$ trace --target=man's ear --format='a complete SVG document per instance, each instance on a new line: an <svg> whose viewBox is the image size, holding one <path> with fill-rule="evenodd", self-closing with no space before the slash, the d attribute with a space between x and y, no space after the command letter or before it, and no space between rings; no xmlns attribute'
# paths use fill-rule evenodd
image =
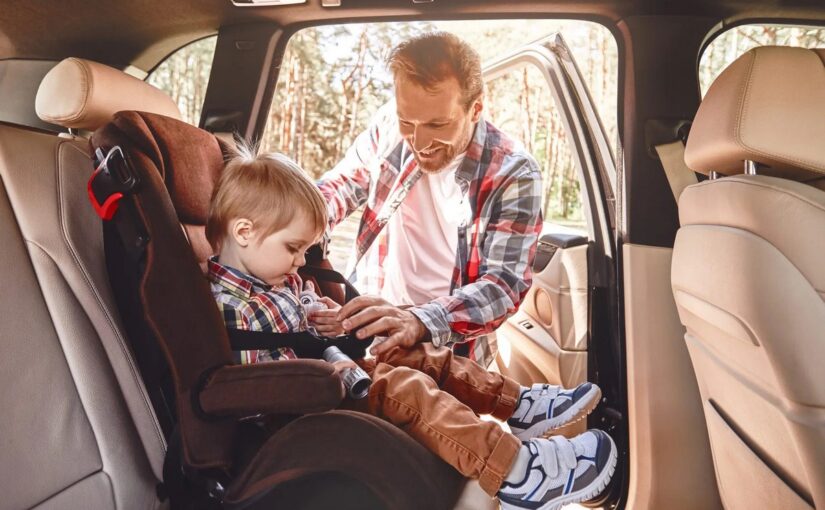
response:
<svg viewBox="0 0 825 510"><path fill-rule="evenodd" d="M471 106L472 122L478 122L481 116L483 109L483 97L479 97Z"/></svg>
<svg viewBox="0 0 825 510"><path fill-rule="evenodd" d="M252 242L254 235L253 225L252 221L246 218L239 218L232 221L230 227L230 233L234 241L241 247L247 247Z"/></svg>

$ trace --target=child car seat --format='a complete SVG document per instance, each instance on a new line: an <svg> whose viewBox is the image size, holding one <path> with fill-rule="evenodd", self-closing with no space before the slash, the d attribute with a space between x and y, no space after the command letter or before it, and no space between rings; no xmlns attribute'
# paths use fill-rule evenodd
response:
<svg viewBox="0 0 825 510"><path fill-rule="evenodd" d="M107 263L112 285L143 376L170 443L164 474L164 486L176 508L453 508L464 482L458 473L398 429L375 417L350 411L331 411L342 401L342 388L330 365L313 359L234 366L226 330L192 246L204 246L204 239L188 242L187 237L202 236L210 195L224 164L224 155L216 136L170 118L149 113L121 112L91 137L92 151L123 158L122 163L109 165L110 189L103 190L90 180L89 196L103 218ZM282 415L304 415L271 434L256 426L261 418Z"/></svg>

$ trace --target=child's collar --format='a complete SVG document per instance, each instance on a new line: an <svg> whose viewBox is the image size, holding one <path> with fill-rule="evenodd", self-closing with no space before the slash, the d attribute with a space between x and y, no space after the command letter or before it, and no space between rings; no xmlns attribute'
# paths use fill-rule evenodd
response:
<svg viewBox="0 0 825 510"><path fill-rule="evenodd" d="M208 275L210 280L224 287L231 292L241 298L249 298L253 292L267 292L274 287L255 277L230 266L218 262L218 256L213 256L208 259L207 263Z"/></svg>

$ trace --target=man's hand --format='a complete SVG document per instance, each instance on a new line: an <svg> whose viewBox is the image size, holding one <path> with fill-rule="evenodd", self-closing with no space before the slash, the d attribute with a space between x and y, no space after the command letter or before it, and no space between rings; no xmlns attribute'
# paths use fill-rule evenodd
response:
<svg viewBox="0 0 825 510"><path fill-rule="evenodd" d="M341 307L338 303L327 297L321 297L320 301L327 305L327 310L318 310L310 313L308 319L318 333L324 336L331 337L335 337L344 334L344 330L341 324L341 321L336 318Z"/></svg>
<svg viewBox="0 0 825 510"><path fill-rule="evenodd" d="M429 340L430 336L429 332L422 322L411 312L397 307L378 297L370 296L360 296L345 304L338 312L336 319L342 322L344 330L348 331L357 330L356 337L362 339L375 335L388 336L387 340L375 346L370 351L372 355L379 356L396 346L411 347L417 343Z"/></svg>

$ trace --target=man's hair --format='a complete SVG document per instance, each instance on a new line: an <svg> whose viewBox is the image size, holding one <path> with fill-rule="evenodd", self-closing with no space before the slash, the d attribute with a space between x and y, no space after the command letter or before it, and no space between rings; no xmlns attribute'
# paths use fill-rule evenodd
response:
<svg viewBox="0 0 825 510"><path fill-rule="evenodd" d="M296 163L283 154L273 153L254 155L253 149L240 145L237 150L237 154L227 163L213 192L205 230L206 237L215 253L219 253L227 235L230 222L239 218L246 218L252 221L256 229L260 229L259 241L285 227L300 213L305 214L319 236L324 232L327 222L326 204L319 190Z"/></svg>
<svg viewBox="0 0 825 510"><path fill-rule="evenodd" d="M483 87L480 58L477 52L467 43L451 33L439 31L417 36L401 43L391 51L387 63L395 79L403 77L426 89L431 89L438 84L452 77L457 80L462 91L465 109L469 108L475 100L482 96Z"/></svg>

